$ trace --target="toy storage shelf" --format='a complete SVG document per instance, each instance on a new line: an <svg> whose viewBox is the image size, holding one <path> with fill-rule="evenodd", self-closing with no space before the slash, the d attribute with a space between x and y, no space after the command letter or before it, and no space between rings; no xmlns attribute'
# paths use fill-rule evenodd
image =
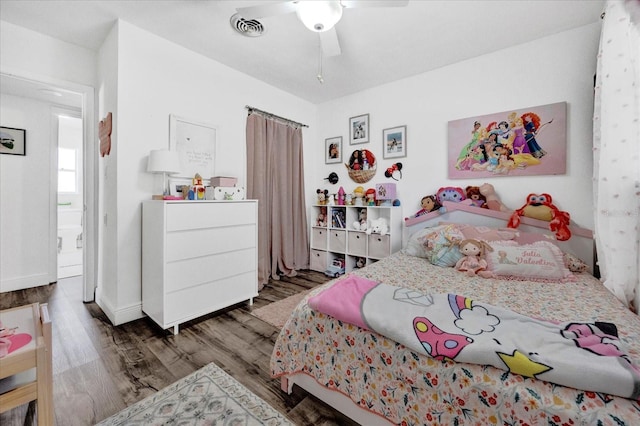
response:
<svg viewBox="0 0 640 426"><path fill-rule="evenodd" d="M365 206L343 205L313 205L311 214L312 222L310 241L310 269L324 273L335 258L344 259L346 273L358 268L357 263L360 258L366 265L388 256L402 248L402 229L403 223L401 207L397 206ZM365 210L369 222L373 219L386 218L388 229L386 235L374 234L367 234L365 230L358 230L354 228L354 223L358 221L361 210ZM322 209L326 209L326 226L319 226L317 221Z"/></svg>

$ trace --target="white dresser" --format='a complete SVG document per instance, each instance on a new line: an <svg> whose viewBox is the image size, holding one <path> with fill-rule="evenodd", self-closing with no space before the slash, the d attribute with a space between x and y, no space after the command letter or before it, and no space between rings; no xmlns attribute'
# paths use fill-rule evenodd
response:
<svg viewBox="0 0 640 426"><path fill-rule="evenodd" d="M229 201L162 201L151 200L143 202L142 217L143 222L142 241L142 310L164 329L173 327L176 335L180 324L198 317L246 300L251 304L258 293L257 266L257 226L258 204L257 200Z"/></svg>

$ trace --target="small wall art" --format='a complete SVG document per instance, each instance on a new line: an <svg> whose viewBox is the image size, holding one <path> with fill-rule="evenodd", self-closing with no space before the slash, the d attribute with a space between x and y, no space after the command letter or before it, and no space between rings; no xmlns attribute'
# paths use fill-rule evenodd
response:
<svg viewBox="0 0 640 426"><path fill-rule="evenodd" d="M450 179L495 177L502 176L557 175L566 173L566 114L567 106L566 102L530 107L450 121L448 125L448 174Z"/></svg>
<svg viewBox="0 0 640 426"><path fill-rule="evenodd" d="M5 154L25 156L26 154L26 130L22 129L6 127L0 127L0 153Z"/></svg>
<svg viewBox="0 0 640 426"><path fill-rule="evenodd" d="M397 127L385 129L383 131L383 158L397 158L406 156L407 144L406 126L397 126Z"/></svg>
<svg viewBox="0 0 640 426"><path fill-rule="evenodd" d="M176 116L172 114L170 117L170 149L179 152L180 156L182 171L179 177L193 177L197 173L201 175L204 179L208 179L214 176L215 154L217 131L216 127L212 125L191 120Z"/></svg>
<svg viewBox="0 0 640 426"><path fill-rule="evenodd" d="M325 164L338 163L342 163L342 137L334 137L332 138L325 139Z"/></svg>
<svg viewBox="0 0 640 426"><path fill-rule="evenodd" d="M366 143L369 142L369 114L365 114L350 118L349 123L349 135L350 145Z"/></svg>

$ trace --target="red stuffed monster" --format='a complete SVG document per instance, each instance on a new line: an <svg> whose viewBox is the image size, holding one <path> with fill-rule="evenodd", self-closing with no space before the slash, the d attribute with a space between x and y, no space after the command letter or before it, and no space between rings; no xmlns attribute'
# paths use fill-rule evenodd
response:
<svg viewBox="0 0 640 426"><path fill-rule="evenodd" d="M549 229L554 232L558 241L565 241L571 238L571 233L569 228L570 220L570 213L559 210L552 202L552 197L548 194L532 194L527 195L527 202L519 209L515 210L511 216L507 225L510 228L517 228L520 223L520 216L524 216L550 222Z"/></svg>

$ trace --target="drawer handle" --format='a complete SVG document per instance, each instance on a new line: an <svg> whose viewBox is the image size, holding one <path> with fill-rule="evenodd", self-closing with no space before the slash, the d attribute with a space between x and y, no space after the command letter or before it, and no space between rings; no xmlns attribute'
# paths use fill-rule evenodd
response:
<svg viewBox="0 0 640 426"><path fill-rule="evenodd" d="M319 231L319 233L321 236L323 232L321 231Z"/></svg>
<svg viewBox="0 0 640 426"><path fill-rule="evenodd" d="M360 239L360 236L358 235L357 234L356 239Z"/></svg>
<svg viewBox="0 0 640 426"><path fill-rule="evenodd" d="M379 241L377 242L381 242L382 241L381 238L376 239Z"/></svg>

